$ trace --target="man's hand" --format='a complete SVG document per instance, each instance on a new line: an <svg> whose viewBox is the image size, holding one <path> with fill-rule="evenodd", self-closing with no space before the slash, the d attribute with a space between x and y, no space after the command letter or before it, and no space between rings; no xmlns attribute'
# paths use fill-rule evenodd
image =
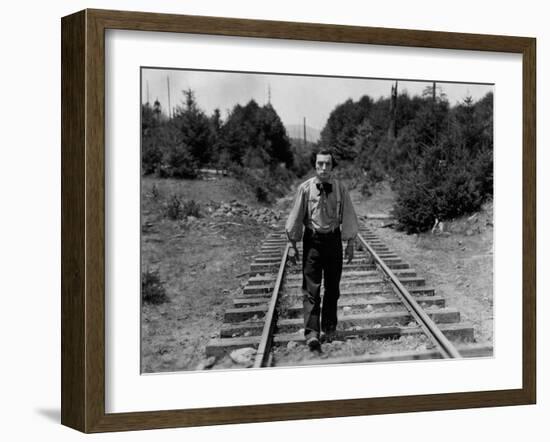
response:
<svg viewBox="0 0 550 442"><path fill-rule="evenodd" d="M295 244L294 244L290 246L288 254L289 261L294 265L296 265L300 258L298 250Z"/></svg>
<svg viewBox="0 0 550 442"><path fill-rule="evenodd" d="M345 250L345 257L347 260L346 262L347 264L351 263L352 260L354 256L354 244L353 240L349 241L348 240L347 246Z"/></svg>

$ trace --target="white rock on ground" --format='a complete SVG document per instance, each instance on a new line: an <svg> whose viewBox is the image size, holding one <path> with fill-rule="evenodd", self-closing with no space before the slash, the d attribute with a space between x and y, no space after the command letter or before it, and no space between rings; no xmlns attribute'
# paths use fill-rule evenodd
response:
<svg viewBox="0 0 550 442"><path fill-rule="evenodd" d="M249 347L245 347L247 348L242 348L235 350L230 353L230 358L236 363L241 365L250 366L253 364L256 353L256 349Z"/></svg>
<svg viewBox="0 0 550 442"><path fill-rule="evenodd" d="M202 370L210 368L213 366L216 360L216 356L212 356L202 361L197 365L196 370Z"/></svg>

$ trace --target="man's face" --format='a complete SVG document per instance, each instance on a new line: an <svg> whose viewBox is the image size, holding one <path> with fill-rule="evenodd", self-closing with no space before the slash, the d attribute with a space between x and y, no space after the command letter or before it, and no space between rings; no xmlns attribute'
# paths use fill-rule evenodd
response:
<svg viewBox="0 0 550 442"><path fill-rule="evenodd" d="M332 158L330 154L317 154L315 167L318 178L322 181L329 181L331 177L332 173Z"/></svg>

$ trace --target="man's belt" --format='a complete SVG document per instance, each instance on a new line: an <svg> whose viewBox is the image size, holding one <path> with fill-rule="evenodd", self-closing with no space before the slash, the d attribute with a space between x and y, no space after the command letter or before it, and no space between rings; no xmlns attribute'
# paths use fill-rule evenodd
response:
<svg viewBox="0 0 550 442"><path fill-rule="evenodd" d="M338 227L333 228L332 230L328 231L325 232L316 230L310 227L306 227L306 231L307 229L312 235L317 236L329 236L334 235L338 233L340 233L340 228Z"/></svg>

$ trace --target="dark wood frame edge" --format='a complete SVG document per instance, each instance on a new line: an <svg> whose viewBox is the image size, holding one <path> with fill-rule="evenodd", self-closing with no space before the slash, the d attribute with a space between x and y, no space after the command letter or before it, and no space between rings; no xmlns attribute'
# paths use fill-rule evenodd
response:
<svg viewBox="0 0 550 442"><path fill-rule="evenodd" d="M532 38L318 24L98 10L85 10L62 18L62 195L61 206L62 228L62 294L61 303L62 331L61 336L62 362L61 423L84 432L98 432L318 418L529 404L536 402L536 79L536 40ZM104 251L105 247L104 210L104 130L104 35L106 29L122 29L339 42L520 53L523 57L523 385L520 389L344 400L109 414L105 413Z"/></svg>

